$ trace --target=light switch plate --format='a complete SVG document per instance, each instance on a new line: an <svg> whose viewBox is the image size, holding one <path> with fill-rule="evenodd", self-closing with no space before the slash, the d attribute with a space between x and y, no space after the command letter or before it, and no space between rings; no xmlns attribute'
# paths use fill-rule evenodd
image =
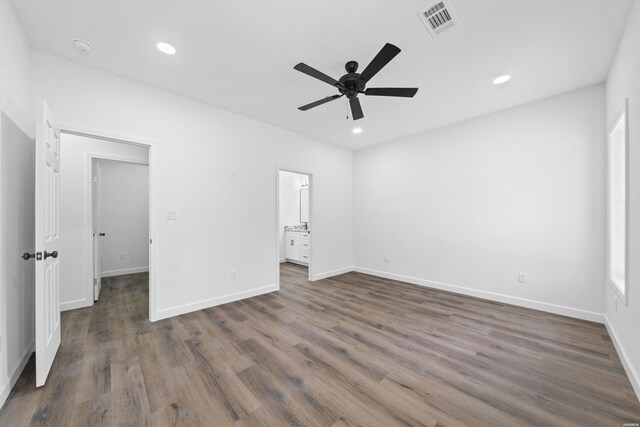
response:
<svg viewBox="0 0 640 427"><path fill-rule="evenodd" d="M165 219L168 220L177 220L178 218L177 211L174 209L166 209L165 214Z"/></svg>

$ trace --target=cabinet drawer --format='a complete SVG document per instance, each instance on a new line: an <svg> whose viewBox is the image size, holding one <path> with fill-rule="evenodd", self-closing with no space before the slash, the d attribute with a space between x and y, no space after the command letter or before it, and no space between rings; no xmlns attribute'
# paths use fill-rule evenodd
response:
<svg viewBox="0 0 640 427"><path fill-rule="evenodd" d="M307 254L302 254L301 252L301 261L303 262L307 262L307 264L310 260L310 256Z"/></svg>

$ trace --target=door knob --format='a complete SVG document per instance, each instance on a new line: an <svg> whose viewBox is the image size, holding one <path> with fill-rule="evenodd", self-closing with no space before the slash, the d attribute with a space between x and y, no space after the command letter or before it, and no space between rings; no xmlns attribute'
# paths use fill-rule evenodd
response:
<svg viewBox="0 0 640 427"><path fill-rule="evenodd" d="M35 253L33 254L31 254L27 252L26 252L20 257L22 258L26 261L27 261L32 258L34 258L36 257Z"/></svg>
<svg viewBox="0 0 640 427"><path fill-rule="evenodd" d="M103 237L107 234L105 233L99 233L100 234L98 235Z"/></svg>
<svg viewBox="0 0 640 427"><path fill-rule="evenodd" d="M46 252L45 250L44 254L44 258L45 260L49 257L55 258L54 259L58 257L58 252L56 251L50 252Z"/></svg>

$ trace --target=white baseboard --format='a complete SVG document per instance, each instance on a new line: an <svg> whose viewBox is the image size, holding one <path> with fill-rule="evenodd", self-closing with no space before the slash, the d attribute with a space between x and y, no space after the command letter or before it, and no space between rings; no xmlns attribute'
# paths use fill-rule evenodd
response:
<svg viewBox="0 0 640 427"><path fill-rule="evenodd" d="M279 262L282 263L283 263L287 262L287 258L281 258Z"/></svg>
<svg viewBox="0 0 640 427"><path fill-rule="evenodd" d="M10 370L9 375L8 381L0 387L0 408L2 408L12 389L15 384L19 378L23 370L34 351L34 344L32 341L27 347L24 352L21 358L15 366Z"/></svg>
<svg viewBox="0 0 640 427"><path fill-rule="evenodd" d="M314 275L311 279L311 281L316 281L324 279L343 274L348 273L354 271L354 267L346 267L344 268L338 269Z"/></svg>
<svg viewBox="0 0 640 427"><path fill-rule="evenodd" d="M514 305L543 311L555 314L601 323L605 322L604 314L570 307L533 300L501 294L432 281L375 270L359 267L354 267L354 271L379 277L418 285L452 292L495 301Z"/></svg>
<svg viewBox="0 0 640 427"><path fill-rule="evenodd" d="M253 289L210 299L203 300L196 302L163 309L159 310L152 316L151 321L155 321L192 312L232 302L260 295L280 290L277 284L267 286Z"/></svg>
<svg viewBox="0 0 640 427"><path fill-rule="evenodd" d="M140 267L125 269L117 270L113 270L102 272L101 273L101 277L111 277L123 275L134 274L146 272L150 271L148 266L146 267Z"/></svg>
<svg viewBox="0 0 640 427"><path fill-rule="evenodd" d="M608 317L605 314L605 325L623 365L626 373L639 400L640 400L640 376L634 367L623 346Z"/></svg>
<svg viewBox="0 0 640 427"><path fill-rule="evenodd" d="M286 259L285 263L286 262L293 264L299 265L305 267L309 267L309 264L305 262L300 261L291 259Z"/></svg>
<svg viewBox="0 0 640 427"><path fill-rule="evenodd" d="M66 311L80 308L89 307L93 305L93 301L89 301L85 298L82 299L74 300L60 303L60 310L62 311Z"/></svg>

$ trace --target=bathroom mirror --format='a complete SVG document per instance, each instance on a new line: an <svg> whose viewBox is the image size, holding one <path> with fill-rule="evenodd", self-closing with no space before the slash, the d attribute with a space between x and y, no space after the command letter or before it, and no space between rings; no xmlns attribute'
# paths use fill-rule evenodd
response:
<svg viewBox="0 0 640 427"><path fill-rule="evenodd" d="M300 188L300 223L309 223L309 188Z"/></svg>

